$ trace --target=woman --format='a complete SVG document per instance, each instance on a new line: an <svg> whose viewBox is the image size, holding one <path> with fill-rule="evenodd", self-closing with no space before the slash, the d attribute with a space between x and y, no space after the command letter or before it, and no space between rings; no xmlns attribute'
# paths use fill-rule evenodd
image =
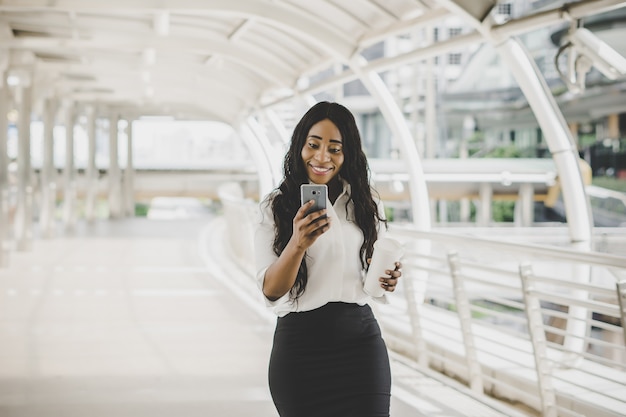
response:
<svg viewBox="0 0 626 417"><path fill-rule="evenodd" d="M354 117L345 107L336 103L321 102L310 108L294 129L290 146L284 161L284 177L278 188L264 199L261 205L262 217L255 236L257 279L268 305L272 307L278 316L269 368L270 392L281 417L389 416L391 378L387 351L377 322L367 302L371 299L363 290L363 278L373 251L373 244L387 229L381 202L373 198L368 180L369 170ZM327 208L305 215L313 201L300 205L300 186L305 183L326 184L328 189ZM401 273L399 261L395 269L386 271L388 275L380 278L380 284L386 291L394 291Z"/></svg>

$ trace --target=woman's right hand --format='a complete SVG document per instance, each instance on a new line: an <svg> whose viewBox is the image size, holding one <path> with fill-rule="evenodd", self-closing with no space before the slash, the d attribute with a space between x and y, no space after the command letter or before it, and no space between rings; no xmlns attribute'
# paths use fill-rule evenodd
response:
<svg viewBox="0 0 626 417"><path fill-rule="evenodd" d="M300 207L293 220L293 231L291 241L301 250L306 250L324 233L330 228L330 217L327 216L327 210L325 209L313 212L307 215L306 214L309 208L313 206L314 202L315 201L311 200Z"/></svg>
<svg viewBox="0 0 626 417"><path fill-rule="evenodd" d="M298 210L293 220L293 231L291 239L276 261L267 268L263 283L263 293L270 300L274 301L278 299L288 292L294 285L301 262L306 251L318 238L330 228L330 220L326 215L325 209L306 215L307 210L313 206L313 201L309 201Z"/></svg>

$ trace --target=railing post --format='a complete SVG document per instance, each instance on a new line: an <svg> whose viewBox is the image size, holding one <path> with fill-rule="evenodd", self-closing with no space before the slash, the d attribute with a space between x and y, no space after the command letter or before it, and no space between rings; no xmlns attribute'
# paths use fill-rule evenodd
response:
<svg viewBox="0 0 626 417"><path fill-rule="evenodd" d="M616 284L617 290L617 297L619 302L621 319L622 326L625 345L626 343L626 280L622 280Z"/></svg>
<svg viewBox="0 0 626 417"><path fill-rule="evenodd" d="M541 402L543 417L557 417L556 398L555 390L553 384L549 361L547 355L547 345L540 303L538 297L533 294L534 288L532 281L533 273L531 265L527 264L522 264L519 269L523 292L528 329L532 344L538 383L538 389Z"/></svg>
<svg viewBox="0 0 626 417"><path fill-rule="evenodd" d="M483 393L483 385L481 367L477 357L477 353L472 330L472 321L470 305L468 297L464 287L463 280L460 274L459 257L457 252L451 251L448 255L448 261L454 289L454 293L463 339L468 370L469 384L472 390L481 394Z"/></svg>
<svg viewBox="0 0 626 417"><path fill-rule="evenodd" d="M429 358L427 346L423 334L423 329L421 323L421 317L424 295L425 282L428 277L425 276L426 272L417 270L409 271L404 267L406 278L403 278L402 284L404 287L404 292L407 304L407 308L410 322L412 339L416 354L418 364L427 369L429 365Z"/></svg>

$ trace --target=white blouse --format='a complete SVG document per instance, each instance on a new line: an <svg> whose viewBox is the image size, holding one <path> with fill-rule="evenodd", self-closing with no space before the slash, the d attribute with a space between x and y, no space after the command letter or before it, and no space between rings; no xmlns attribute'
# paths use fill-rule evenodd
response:
<svg viewBox="0 0 626 417"><path fill-rule="evenodd" d="M344 189L333 205L327 200L327 214L332 218L330 228L316 240L308 250L305 256L308 272L308 281L304 293L295 301L290 298L290 291L274 302L264 297L267 304L280 318L291 312L310 311L331 302L345 302L365 305L371 297L363 291L363 281L366 273L361 266L359 253L363 238L360 228L353 221L353 205L351 201L346 212L346 205L350 191L350 185L344 182ZM262 290L266 269L278 259L272 248L274 239L275 227L271 205L271 200L268 195L260 204L260 217L255 234L256 275L258 286ZM378 238L382 237L386 229L381 222L378 228ZM377 201L380 217L385 218L382 202ZM386 303L385 295L375 300Z"/></svg>

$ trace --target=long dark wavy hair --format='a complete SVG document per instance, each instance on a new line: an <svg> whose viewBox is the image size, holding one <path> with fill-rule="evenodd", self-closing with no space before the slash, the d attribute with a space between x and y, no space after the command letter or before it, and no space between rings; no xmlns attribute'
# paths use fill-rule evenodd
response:
<svg viewBox="0 0 626 417"><path fill-rule="evenodd" d="M378 212L377 204L372 195L373 191L369 183L370 172L367 159L362 149L361 138L353 115L347 108L337 103L319 102L307 111L294 129L289 149L284 158L282 181L273 194L271 204L276 227L273 249L276 254L280 255L291 238L293 230L293 219L300 206L300 184L309 183L306 168L301 156L308 134L313 125L325 119L330 120L339 130L343 144L344 161L338 175L351 185L351 193L345 208L352 202L354 209L354 218L349 220L355 223L362 231L364 238L360 251L361 266L366 269L368 265L366 260L372 256L374 243L378 236L378 224L387 222ZM308 279L306 257L301 262L294 285L291 290L291 299L297 299L304 293Z"/></svg>

